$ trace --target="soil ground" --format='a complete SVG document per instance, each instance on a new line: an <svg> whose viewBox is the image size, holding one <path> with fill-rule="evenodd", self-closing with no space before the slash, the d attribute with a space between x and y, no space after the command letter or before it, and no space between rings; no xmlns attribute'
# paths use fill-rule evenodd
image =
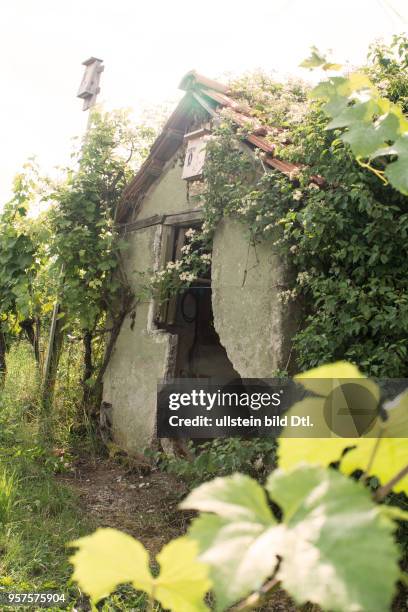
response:
<svg viewBox="0 0 408 612"><path fill-rule="evenodd" d="M168 541L185 533L189 521L193 514L178 510L178 504L187 492L187 486L172 475L154 470L148 474L142 474L137 470L130 469L111 460L98 458L81 458L75 463L75 468L71 473L58 476L58 480L72 488L78 496L82 507L96 527L112 527L126 532L140 540L154 556ZM277 591L269 602L262 610L270 612L296 612L297 608L283 591Z"/></svg>
<svg viewBox="0 0 408 612"><path fill-rule="evenodd" d="M76 462L73 473L62 474L57 478L73 489L78 496L83 509L97 527L110 527L122 530L139 539L152 554L156 554L169 540L184 533L188 523L188 514L177 509L178 504L186 493L188 489L172 475L156 471L143 475L137 470L132 470L112 460L98 458L94 459L82 458Z"/></svg>

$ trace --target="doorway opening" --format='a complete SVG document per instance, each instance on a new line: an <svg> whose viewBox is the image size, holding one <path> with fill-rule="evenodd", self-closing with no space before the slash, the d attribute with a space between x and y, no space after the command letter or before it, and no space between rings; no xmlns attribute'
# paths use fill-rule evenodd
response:
<svg viewBox="0 0 408 612"><path fill-rule="evenodd" d="M194 280L191 286L170 299L160 307L156 320L157 326L178 336L176 364L174 374L174 378L204 378L208 379L219 378L230 380L240 379L239 375L233 367L215 329L211 296L211 266L203 277ZM167 255L164 260L175 261L180 258L186 240L185 235L187 230L193 226L189 225L185 226L174 226L168 233L165 248Z"/></svg>

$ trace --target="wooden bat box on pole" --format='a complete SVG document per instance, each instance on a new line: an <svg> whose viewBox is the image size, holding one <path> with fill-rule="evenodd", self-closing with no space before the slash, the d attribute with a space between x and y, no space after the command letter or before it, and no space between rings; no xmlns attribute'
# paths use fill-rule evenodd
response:
<svg viewBox="0 0 408 612"><path fill-rule="evenodd" d="M60 307L59 299L57 296L53 311L51 323L42 384L42 397L43 405L49 410L51 403L54 389L60 354L63 342L62 333L62 328L64 324L64 317ZM83 111L89 110L95 105L97 96L100 91L99 85L101 73L104 71L103 60L93 57L91 57L83 62L85 69L83 76L77 95L79 98L83 99ZM64 275L63 267L62 265L60 278L62 284ZM88 129L89 127L89 118L88 120Z"/></svg>
<svg viewBox="0 0 408 612"><path fill-rule="evenodd" d="M99 83L101 74L105 68L102 64L103 60L93 57L91 57L82 63L86 67L77 95L76 96L84 100L83 109L85 111L92 107L95 104L97 95L100 91Z"/></svg>

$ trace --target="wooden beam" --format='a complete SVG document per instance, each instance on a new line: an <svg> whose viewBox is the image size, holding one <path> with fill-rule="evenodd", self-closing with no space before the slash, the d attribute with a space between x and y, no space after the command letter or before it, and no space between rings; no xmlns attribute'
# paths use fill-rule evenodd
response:
<svg viewBox="0 0 408 612"><path fill-rule="evenodd" d="M193 92L193 96L199 103L208 113L210 116L215 117L217 116L217 113L208 102L204 99L202 95L201 95L197 92Z"/></svg>
<svg viewBox="0 0 408 612"><path fill-rule="evenodd" d="M203 217L203 213L201 209L195 209L168 215L154 215L147 218L124 224L118 226L118 231L122 234L135 231L156 225L162 224L166 226L180 225L181 226L202 221Z"/></svg>
<svg viewBox="0 0 408 612"><path fill-rule="evenodd" d="M162 224L165 219L165 215L157 215L157 214L150 217L132 222L125 224L119 225L118 229L120 233L125 233L145 228L156 225Z"/></svg>
<svg viewBox="0 0 408 612"><path fill-rule="evenodd" d="M183 225L188 224L194 222L203 221L203 210L199 209L192 210L165 216L164 225Z"/></svg>

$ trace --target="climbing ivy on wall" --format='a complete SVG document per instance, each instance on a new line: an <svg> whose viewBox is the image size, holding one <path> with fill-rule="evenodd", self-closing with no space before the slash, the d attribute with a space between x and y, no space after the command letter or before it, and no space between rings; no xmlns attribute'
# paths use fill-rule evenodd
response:
<svg viewBox="0 0 408 612"><path fill-rule="evenodd" d="M240 137L227 115L215 131L215 138L210 145L205 174L207 183L204 207L207 224L213 229L222 216L234 217L244 223L251 241L269 240L296 271L295 280L279 297L284 302L299 300L304 306L304 321L294 339L299 369L304 369L341 358L358 363L367 374L387 376L406 376L408 372L407 358L408 304L408 262L406 246L408 227L408 198L382 181L357 163L348 143L340 139L341 130L328 128L328 119L320 101L306 103L305 89L300 85L278 85L261 74L234 83L235 92L254 109L258 119L269 128L272 142L278 142L275 156L302 165L288 177L274 171L265 171L261 155L254 159L239 144ZM383 93L387 93L387 71L378 65L378 58L372 50L371 78L380 79ZM315 174L323 177L326 185L321 189L312 181ZM389 80L395 79L394 71Z"/></svg>
<svg viewBox="0 0 408 612"><path fill-rule="evenodd" d="M405 193L405 152L394 150L405 138L408 80L403 71L408 62L408 38L395 36L390 46L379 45L371 47L368 65L348 77L331 77L311 91L301 82L276 83L270 76L258 73L245 76L229 86L234 98L248 106L256 119L268 129L268 137L276 146L274 156L299 165L289 176L266 169L261 152L250 153L243 143L251 125L238 128L226 108L214 126L212 139L208 144L204 172L206 188L202 199L204 222L201 230L190 237L191 252L185 252L180 261L156 272L150 279L150 288L161 300L187 286L211 261L193 256L194 243L199 245L199 254L209 251L214 231L221 218L230 217L243 223L251 243L268 240L295 272L295 280L280 293L279 299L285 304L295 300L301 303L305 317L294 339L298 368L305 369L342 358L358 363L367 374L395 377L408 376L408 262L406 245L408 230L408 199ZM338 70L340 66L328 62L313 49L312 57L304 62L305 67L323 66L326 70ZM376 147L367 150L367 132L376 137Z"/></svg>

